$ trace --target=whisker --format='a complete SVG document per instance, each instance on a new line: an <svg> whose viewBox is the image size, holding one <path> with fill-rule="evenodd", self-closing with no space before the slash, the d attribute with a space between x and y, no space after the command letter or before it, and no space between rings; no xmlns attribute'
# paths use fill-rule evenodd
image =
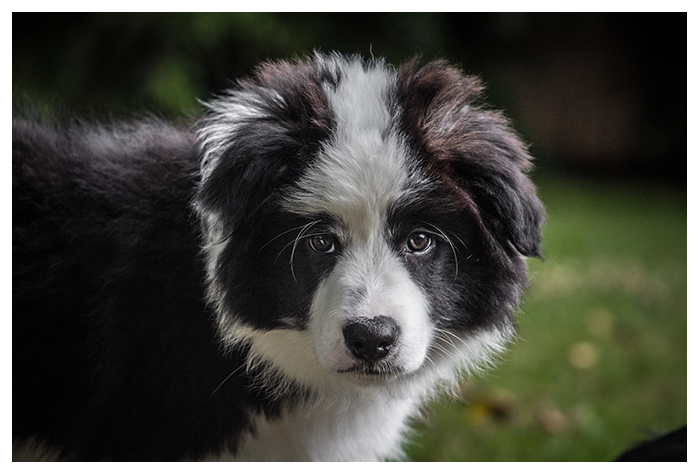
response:
<svg viewBox="0 0 700 475"><path fill-rule="evenodd" d="M455 275L454 280L457 280L458 275L459 271L458 264L457 251L455 246L452 241L449 237L442 229L437 226L433 224L428 222L423 223L435 229L445 240L450 246L453 253L455 265ZM460 239L460 241L464 246L464 244Z"/></svg>
<svg viewBox="0 0 700 475"><path fill-rule="evenodd" d="M295 239L290 258L289 262L292 276L295 282L297 281L294 271L293 264L294 255L299 241L302 237L305 231L306 231L321 221L317 220L309 223L304 226L299 233Z"/></svg>
<svg viewBox="0 0 700 475"><path fill-rule="evenodd" d="M449 233L456 238L462 245L468 252L469 250L467 246L458 235L452 232Z"/></svg>
<svg viewBox="0 0 700 475"><path fill-rule="evenodd" d="M432 346L431 349L435 351L435 353L436 353L452 358L452 353L451 353L445 348L441 345L437 344ZM447 341L441 337L437 337L442 341Z"/></svg>
<svg viewBox="0 0 700 475"><path fill-rule="evenodd" d="M209 397L211 399L218 390L237 372L243 369L248 368L249 365L251 365L251 361L246 361L228 375L214 390ZM305 339L305 336L299 336L301 337L288 341L278 347L281 349L294 344ZM252 363L252 367L254 367L256 363Z"/></svg>
<svg viewBox="0 0 700 475"><path fill-rule="evenodd" d="M437 367L437 365L433 360L432 358L429 354L425 356L425 361L434 366ZM431 348L433 348L432 346Z"/></svg>
<svg viewBox="0 0 700 475"><path fill-rule="evenodd" d="M464 242L458 235L452 232L449 232L449 234L450 234L457 239L466 250L469 254L466 258L466 260L470 259L473 255L466 244Z"/></svg>
<svg viewBox="0 0 700 475"><path fill-rule="evenodd" d="M274 262L276 263L279 258L282 254L287 248L295 243L296 239L295 239L286 244L277 255Z"/></svg>
<svg viewBox="0 0 700 475"><path fill-rule="evenodd" d="M258 252L260 252L266 247L274 241L280 237L284 235L297 230L305 227L307 225L304 225L293 228L292 228L277 235L271 239L260 248Z"/></svg>
<svg viewBox="0 0 700 475"><path fill-rule="evenodd" d="M245 367L245 364L242 364L228 375L214 390L209 397L210 400L218 390L238 371Z"/></svg>
<svg viewBox="0 0 700 475"><path fill-rule="evenodd" d="M440 328L438 328L437 331L450 337L460 342L461 343L466 344L466 343L465 339L446 329ZM440 336L443 340L445 338L440 335ZM450 341L450 343L454 343L452 342Z"/></svg>
<svg viewBox="0 0 700 475"><path fill-rule="evenodd" d="M470 360L467 357L455 343L452 339L443 337L443 335L439 334L437 335L440 340L445 342L452 346L465 360ZM443 333L454 339L455 339L461 343L466 344L466 343L463 339L451 332L447 330L443 329L436 329L441 333Z"/></svg>

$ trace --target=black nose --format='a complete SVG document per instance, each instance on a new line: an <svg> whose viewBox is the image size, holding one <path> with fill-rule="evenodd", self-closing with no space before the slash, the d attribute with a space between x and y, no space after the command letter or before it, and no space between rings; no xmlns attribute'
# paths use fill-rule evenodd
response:
<svg viewBox="0 0 700 475"><path fill-rule="evenodd" d="M345 343L355 358L370 362L374 362L385 358L397 341L399 331L397 323L394 319L381 315L370 319L368 318L362 318L357 320L353 320L344 327L343 332Z"/></svg>

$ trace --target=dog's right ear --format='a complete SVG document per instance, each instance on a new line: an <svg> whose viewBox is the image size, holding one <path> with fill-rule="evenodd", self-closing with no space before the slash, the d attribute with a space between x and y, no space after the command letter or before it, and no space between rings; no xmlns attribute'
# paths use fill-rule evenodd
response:
<svg viewBox="0 0 700 475"><path fill-rule="evenodd" d="M269 119L267 114L253 102L251 96L234 90L224 98L218 99L210 104L211 112L202 122L198 134L201 150L201 180L196 199L196 208L202 217L208 217L208 225L214 225L211 217L215 216L216 225L222 230L229 229L252 214L271 194L274 187L286 173L294 158L289 152L295 144L288 136L282 124Z"/></svg>
<svg viewBox="0 0 700 475"><path fill-rule="evenodd" d="M196 208L206 223L216 221L220 230L230 229L234 223L253 218L257 209L275 196L274 192L298 177L307 162L330 135L333 127L333 118L322 90L322 84L332 79L323 71L319 71L311 62L286 63L288 62L264 64L251 79L239 82L235 88L207 104L210 113L199 123L198 138L201 151L201 181L196 200Z"/></svg>

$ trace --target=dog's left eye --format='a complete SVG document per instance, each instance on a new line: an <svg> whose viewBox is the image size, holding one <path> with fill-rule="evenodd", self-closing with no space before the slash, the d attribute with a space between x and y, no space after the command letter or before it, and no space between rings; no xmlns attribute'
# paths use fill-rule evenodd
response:
<svg viewBox="0 0 700 475"><path fill-rule="evenodd" d="M336 248L333 237L328 234L318 234L310 237L308 243L312 250L318 253L323 254L329 254L335 252Z"/></svg>
<svg viewBox="0 0 700 475"><path fill-rule="evenodd" d="M425 251L432 245L433 241L429 234L423 232L417 231L410 234L406 242L407 248L410 252L416 253L420 253Z"/></svg>

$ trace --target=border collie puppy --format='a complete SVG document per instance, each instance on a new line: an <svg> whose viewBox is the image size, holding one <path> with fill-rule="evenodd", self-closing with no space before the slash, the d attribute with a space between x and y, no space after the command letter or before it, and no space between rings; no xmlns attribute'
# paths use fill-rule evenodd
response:
<svg viewBox="0 0 700 475"><path fill-rule="evenodd" d="M428 397L455 384L459 374L484 367L514 337L514 315L527 280L525 256L538 256L543 209L526 174L531 164L526 148L501 114L480 106L481 83L441 61L395 68L380 60L317 54L301 61L264 64L254 75L208 104L209 114L191 128L154 120L106 125L75 123L49 127L17 118L13 123L13 431L15 440L35 440L61 449L63 458L83 460L159 460L229 458L237 460L377 460L402 458L402 434Z"/></svg>

